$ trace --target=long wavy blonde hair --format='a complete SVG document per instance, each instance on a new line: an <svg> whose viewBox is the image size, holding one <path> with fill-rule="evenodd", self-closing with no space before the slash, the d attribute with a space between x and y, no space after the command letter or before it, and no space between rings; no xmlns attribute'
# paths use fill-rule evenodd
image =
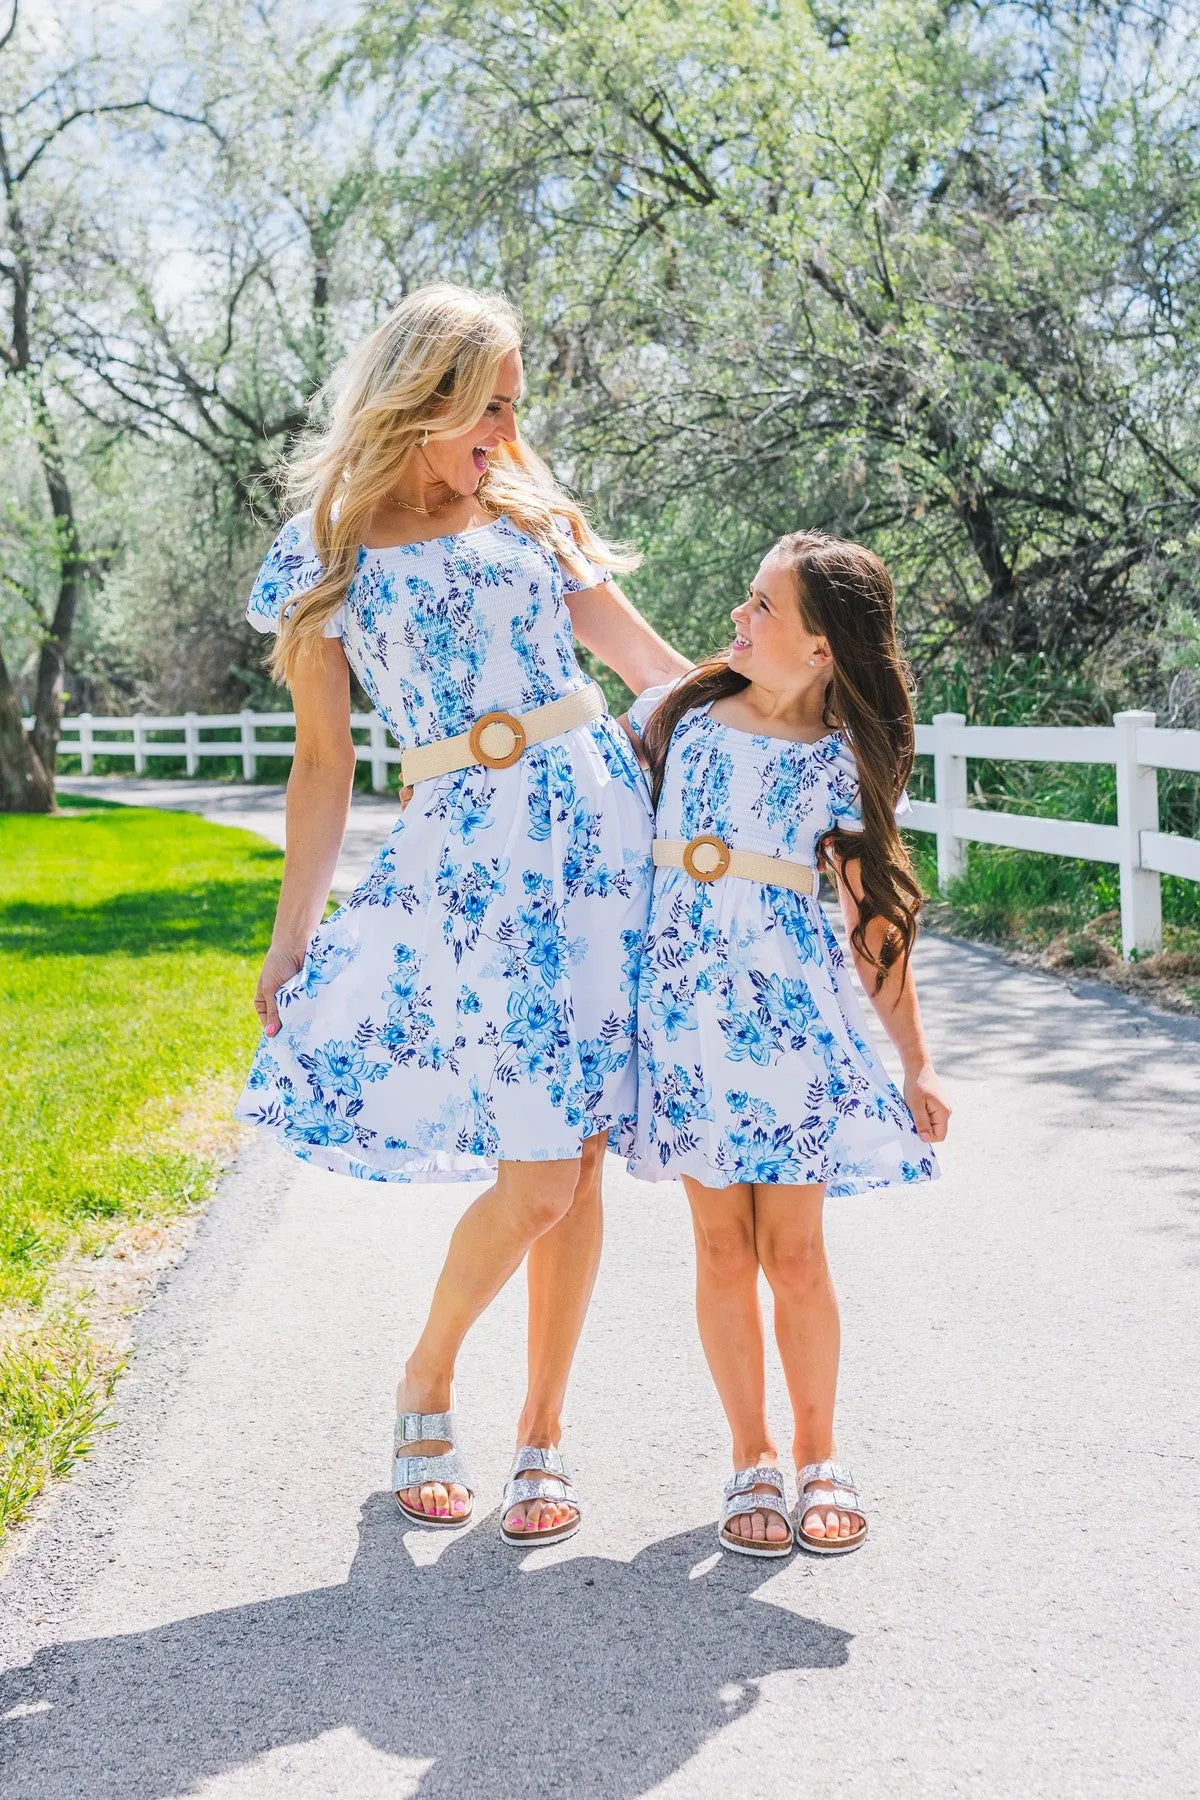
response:
<svg viewBox="0 0 1200 1800"><path fill-rule="evenodd" d="M310 535L322 565L321 579L298 600L280 625L270 665L275 680L289 682L300 659L311 652L342 603L356 569L362 538L377 508L392 495L410 456L420 443L459 436L485 415L503 358L521 345L520 317L505 298L446 283L420 288L402 300L377 329L343 360L314 400L314 413L326 421L311 430L288 469L287 492L292 504L311 507ZM476 495L494 516L505 515L584 578L583 555L618 571L637 567L638 558L605 544L535 452L519 437L494 449Z"/></svg>

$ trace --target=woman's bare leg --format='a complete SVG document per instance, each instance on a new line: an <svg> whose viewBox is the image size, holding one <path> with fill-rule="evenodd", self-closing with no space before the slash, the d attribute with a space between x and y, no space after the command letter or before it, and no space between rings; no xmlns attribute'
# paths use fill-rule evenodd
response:
<svg viewBox="0 0 1200 1800"><path fill-rule="evenodd" d="M599 1134L584 1143L573 1202L565 1217L533 1242L527 1256L528 1306L528 1388L517 1431L517 1446L557 1447L561 1437L562 1412L569 1375L599 1267L603 1236L602 1181L607 1134ZM505 1517L506 1528L513 1532L547 1530L574 1519L576 1508L564 1502L532 1501L513 1506Z"/></svg>
<svg viewBox="0 0 1200 1800"><path fill-rule="evenodd" d="M756 1185L753 1193L757 1253L775 1299L775 1333L794 1415L793 1455L797 1468L834 1456L834 1415L840 1351L840 1320L836 1295L827 1262L823 1238L824 1185ZM814 1537L852 1535L861 1522L853 1515L823 1508L810 1510L801 1518L805 1532Z"/></svg>
<svg viewBox="0 0 1200 1800"><path fill-rule="evenodd" d="M764 1332L758 1288L759 1263L755 1245L754 1191L747 1183L714 1190L684 1176L683 1183L691 1208L696 1247L696 1310L702 1346L730 1426L734 1469L777 1464L777 1453L766 1417ZM774 1512L757 1512L731 1520L729 1532L759 1541L782 1542L789 1536L789 1526Z"/></svg>
<svg viewBox="0 0 1200 1800"><path fill-rule="evenodd" d="M473 1202L456 1225L435 1290L426 1324L408 1361L397 1394L397 1411L441 1412L449 1409L454 1368L465 1333L514 1273L533 1243L562 1219L572 1205L580 1172L580 1158L539 1163L500 1162L495 1184ZM468 1497L465 1488L434 1483L402 1491L404 1500L412 1509L447 1518L466 1511ZM437 1454L449 1447L442 1440L406 1445L408 1455Z"/></svg>

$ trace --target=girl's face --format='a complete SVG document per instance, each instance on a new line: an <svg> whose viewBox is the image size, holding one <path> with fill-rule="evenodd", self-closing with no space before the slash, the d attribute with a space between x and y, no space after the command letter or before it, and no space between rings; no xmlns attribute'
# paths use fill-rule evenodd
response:
<svg viewBox="0 0 1200 1800"><path fill-rule="evenodd" d="M433 439L418 452L430 474L460 496L474 494L488 465L488 455L501 443L514 440L518 434L516 411L522 397L523 369L520 351L515 349L506 355L498 370L492 396L481 418L464 433L449 439Z"/></svg>
<svg viewBox="0 0 1200 1800"><path fill-rule="evenodd" d="M737 673L776 691L825 677L831 659L825 638L813 635L804 623L797 596L795 575L782 559L769 552L758 569L746 600L731 613L736 632L728 664Z"/></svg>

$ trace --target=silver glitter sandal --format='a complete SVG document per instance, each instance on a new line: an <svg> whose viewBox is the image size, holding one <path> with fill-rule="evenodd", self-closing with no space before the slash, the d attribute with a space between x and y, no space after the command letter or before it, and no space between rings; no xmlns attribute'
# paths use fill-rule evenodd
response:
<svg viewBox="0 0 1200 1800"><path fill-rule="evenodd" d="M867 1518L850 1470L830 1459L808 1465L797 1471L798 1496L795 1514L795 1540L806 1550L816 1554L831 1555L847 1553L858 1548L867 1536ZM817 1538L803 1531L802 1520L811 1510L831 1510L854 1514L861 1519L861 1527L844 1538ZM830 1484L832 1492L813 1494L808 1490L818 1483Z"/></svg>
<svg viewBox="0 0 1200 1800"><path fill-rule="evenodd" d="M505 1543L518 1547L564 1541L577 1533L582 1521L578 1497L569 1466L557 1449L526 1446L516 1451L508 1479L503 1486L500 1519L500 1535ZM573 1506L576 1516L565 1524L549 1529L513 1533L506 1529L504 1521L512 1507L533 1500L543 1500ZM530 1476L533 1470L542 1470L541 1476Z"/></svg>
<svg viewBox="0 0 1200 1800"><path fill-rule="evenodd" d="M397 1415L394 1441L393 1490L400 1512L413 1523L436 1528L461 1528L472 1517L474 1496L471 1478L464 1458L456 1445L455 1416L452 1410L438 1414L402 1413ZM467 1488L470 1496L466 1512L442 1517L414 1510L401 1499L401 1490L422 1486L435 1481L447 1487L454 1484ZM451 1450L438 1454L408 1455L402 1454L404 1445L423 1441L447 1441Z"/></svg>
<svg viewBox="0 0 1200 1800"><path fill-rule="evenodd" d="M737 1471L725 1485L723 1510L718 1530L718 1539L723 1549L740 1554L763 1558L782 1558L790 1555L794 1546L794 1534L787 1507L783 1476L777 1467L762 1465ZM756 1512L770 1512L782 1518L788 1527L788 1538L778 1543L749 1539L727 1533L727 1526L734 1517L748 1515ZM756 1486L770 1488L769 1492L753 1492Z"/></svg>

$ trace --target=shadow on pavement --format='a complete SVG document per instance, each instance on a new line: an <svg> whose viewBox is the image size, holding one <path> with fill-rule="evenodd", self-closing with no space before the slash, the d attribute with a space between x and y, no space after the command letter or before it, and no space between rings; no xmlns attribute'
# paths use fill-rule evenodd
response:
<svg viewBox="0 0 1200 1800"><path fill-rule="evenodd" d="M3 1681L0 1711L6 1714L3 1790L8 1800L161 1800L281 1746L299 1744L348 1725L385 1753L431 1763L415 1791L422 1800L507 1800L527 1790L532 1770L554 1770L553 1791L633 1800L682 1767L709 1738L758 1704L757 1680L776 1672L837 1668L846 1662L850 1635L753 1597L771 1566L727 1555L694 1579L690 1572L715 1551L711 1525L651 1545L628 1564L595 1556L528 1570L497 1541L494 1519L447 1543L436 1563L421 1568L407 1555L391 1495L377 1493L362 1508L359 1548L346 1584L205 1614L141 1633L55 1645Z"/></svg>

